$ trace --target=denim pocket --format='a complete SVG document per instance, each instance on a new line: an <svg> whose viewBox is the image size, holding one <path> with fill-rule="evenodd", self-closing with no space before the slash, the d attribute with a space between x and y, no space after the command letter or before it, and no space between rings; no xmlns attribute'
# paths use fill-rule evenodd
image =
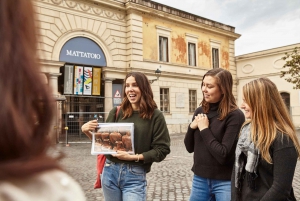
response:
<svg viewBox="0 0 300 201"><path fill-rule="evenodd" d="M138 165L130 165L130 171L132 174L139 175L144 175L145 173L145 171L143 167Z"/></svg>

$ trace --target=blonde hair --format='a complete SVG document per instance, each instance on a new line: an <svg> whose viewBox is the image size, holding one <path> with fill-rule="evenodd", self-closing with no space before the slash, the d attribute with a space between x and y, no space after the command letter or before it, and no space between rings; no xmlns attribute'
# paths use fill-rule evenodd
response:
<svg viewBox="0 0 300 201"><path fill-rule="evenodd" d="M252 140L261 153L262 158L268 162L268 163L272 163L272 159L269 152L269 149L272 143L275 139L278 131L283 135L287 135L293 142L296 149L298 153L298 158L300 155L300 147L298 139L296 135L295 128L291 119L288 111L275 84L267 78L260 78L250 82L243 86L243 94L245 101L251 109L252 116L251 117L251 136Z"/></svg>

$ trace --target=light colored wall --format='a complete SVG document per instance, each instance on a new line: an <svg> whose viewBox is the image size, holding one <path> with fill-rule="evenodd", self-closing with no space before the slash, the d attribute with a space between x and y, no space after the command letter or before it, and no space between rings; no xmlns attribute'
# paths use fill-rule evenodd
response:
<svg viewBox="0 0 300 201"><path fill-rule="evenodd" d="M228 37L220 33L213 32L205 29L200 26L191 26L191 25L179 20L175 21L150 14L143 13L143 54L144 60L143 65L146 69L150 69L154 72L157 67L163 72L161 78L152 84L156 103L160 106L160 98L159 96L160 88L168 88L170 95L170 113L165 113L165 117L167 122L170 133L175 133L186 132L187 127L192 119L193 113L189 113L189 89L197 90L197 105L199 105L202 100L201 82L204 74L212 68L211 59L211 41L217 41L220 45L220 66L232 72L234 80L233 92L236 97L237 93L236 80L236 68L234 60L234 39ZM156 29L161 29L170 34L170 43L169 49L170 53L169 62L159 62L158 51L158 39L159 31ZM187 39L186 35L190 35L193 37L197 38L198 51L197 58L197 66L189 66L187 63ZM178 93L182 94L184 98L184 107L176 107L176 94Z"/></svg>
<svg viewBox="0 0 300 201"><path fill-rule="evenodd" d="M167 122L170 133L177 133L186 132L188 125L191 121L193 113L189 113L189 104L188 100L189 96L189 89L197 90L197 100L198 106L202 99L202 93L200 89L200 80L196 80L194 81L186 79L166 79L162 80L159 80L153 83L152 87L154 95L154 99L158 105L159 108L160 104L160 98L159 94L160 92L160 88L168 88L170 95L170 113L165 113L165 118ZM184 107L176 107L176 96L177 92L183 94L184 100Z"/></svg>
<svg viewBox="0 0 300 201"><path fill-rule="evenodd" d="M262 77L267 77L277 85L279 92L285 92L290 94L290 98L291 114L294 123L296 127L300 127L300 90L293 89L293 85L285 80L284 78L280 78L280 71L285 70L282 68L285 62L282 58L286 52L291 52L296 46L300 47L300 44L291 45L253 53L242 55L236 57L237 72L238 82L238 103L240 107L242 100L242 87L247 83L255 79Z"/></svg>
<svg viewBox="0 0 300 201"><path fill-rule="evenodd" d="M126 16L124 11L96 5L91 2L85 2L61 0L54 1L50 0L38 1L35 4L38 20L37 18L40 33L39 44L40 55L43 60L54 61L59 61L59 56L62 46L71 38L80 36L89 38L98 44L102 49L105 54L107 61L107 66L111 67L126 68L127 52L127 37ZM59 69L51 69L51 71L59 72Z"/></svg>
<svg viewBox="0 0 300 201"><path fill-rule="evenodd" d="M42 59L41 63L43 72L58 75L60 66L65 64L59 61L60 50L65 43L72 38L80 36L89 38L101 47L106 57L107 66L103 68L103 79L108 83L115 79L123 79L129 71L139 71L145 73L151 81L156 78L154 71L158 68L162 71L162 76L152 84L155 102L160 106L160 88L168 88L170 93L170 113L165 114L166 119L170 133L176 133L185 132L193 114L189 113L188 93L190 89L197 90L197 104L201 103L202 97L200 86L203 75L211 68L211 41L217 41L220 45L220 66L231 71L234 79L234 95L236 95L236 66L234 60L234 41L241 35L234 33L234 27L227 26L207 19L190 20L174 15L165 13L161 7L145 6L143 5L156 3L143 0L139 1L89 0L85 1L69 0L36 0L35 4L40 35L38 47ZM158 53L157 26L171 28L170 40L171 44L170 62L158 62ZM197 66L187 66L186 34L197 37L198 52L197 57ZM181 93L184 98L184 107L176 107L176 93ZM111 91L106 91L105 95L107 98L112 97ZM109 111L110 107L104 110ZM177 9L176 13L181 13Z"/></svg>
<svg viewBox="0 0 300 201"><path fill-rule="evenodd" d="M158 46L156 26L164 27L170 29L170 48L170 63L178 65L188 67L187 46L186 34L190 34L198 38L197 43L198 48L197 61L197 67L204 69L210 69L212 65L211 56L211 48L210 40L220 41L220 64L222 68L229 69L230 58L229 55L229 42L228 37L223 36L220 34L214 34L201 28L195 28L187 25L183 25L179 26L177 22L167 21L158 17L144 14L143 17L143 28L144 44L143 48L144 54L144 59L148 60L157 61L159 60L158 55Z"/></svg>

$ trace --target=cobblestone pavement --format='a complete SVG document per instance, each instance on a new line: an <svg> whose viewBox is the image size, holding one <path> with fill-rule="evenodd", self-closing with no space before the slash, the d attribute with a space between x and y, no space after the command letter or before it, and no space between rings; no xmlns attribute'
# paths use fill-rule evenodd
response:
<svg viewBox="0 0 300 201"><path fill-rule="evenodd" d="M159 163L154 163L152 166L151 172L147 174L148 185L147 194L147 201L154 201L167 200L172 201L184 201L189 200L189 197L193 172L190 170L192 165L192 159L193 155L188 153L185 148L183 142L184 134L171 134L171 154L169 154L165 160ZM72 144L68 147L63 144L58 144L59 150L65 153L66 157L61 161L67 171L77 180L82 187L85 193L86 193L87 201L91 201L104 200L101 189L93 189L96 176L96 156L91 155L91 143L79 143L77 144ZM300 201L300 160L297 165L293 183L296 198Z"/></svg>

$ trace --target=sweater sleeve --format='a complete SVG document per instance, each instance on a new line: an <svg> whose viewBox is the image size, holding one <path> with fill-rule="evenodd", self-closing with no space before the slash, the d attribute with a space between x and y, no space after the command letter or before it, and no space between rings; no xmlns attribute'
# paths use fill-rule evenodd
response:
<svg viewBox="0 0 300 201"><path fill-rule="evenodd" d="M227 118L226 119L226 125L223 137L221 141L217 140L212 132L209 128L203 129L200 133L200 134L204 141L206 146L209 151L220 164L224 164L228 161L228 157L231 157L235 149L235 144L236 144L239 132L242 125L245 120L245 117L241 110L236 110L230 113L229 113Z"/></svg>
<svg viewBox="0 0 300 201"><path fill-rule="evenodd" d="M192 129L189 123L188 128L188 129L184 139L184 142L186 149L189 153L193 153L194 151L194 132L199 128L195 129ZM195 118L196 115L200 113L201 113L201 108L198 108L195 112L194 114L191 122L193 122Z"/></svg>
<svg viewBox="0 0 300 201"><path fill-rule="evenodd" d="M154 123L153 136L151 144L151 148L148 152L143 152L144 159L144 163L157 162L164 160L166 156L170 153L170 138L168 130L165 119L162 113L159 110L159 113L157 117L153 118Z"/></svg>
<svg viewBox="0 0 300 201"><path fill-rule="evenodd" d="M292 140L285 137L283 142L279 139L274 144L273 161L273 182L271 187L262 198L261 201L268 201L273 200L271 201L287 200L290 194L292 185L293 178L297 161L297 153L295 147L290 145L289 147L282 145L287 143L292 144Z"/></svg>

